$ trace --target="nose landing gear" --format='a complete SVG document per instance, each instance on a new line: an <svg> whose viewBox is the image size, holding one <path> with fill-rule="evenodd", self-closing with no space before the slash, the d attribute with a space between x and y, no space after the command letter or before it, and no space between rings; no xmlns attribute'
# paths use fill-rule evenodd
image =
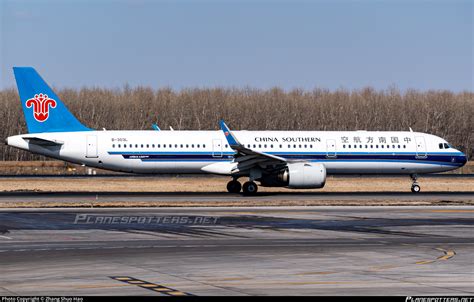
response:
<svg viewBox="0 0 474 302"><path fill-rule="evenodd" d="M411 190L413 193L417 193L421 191L421 189L418 183L417 182L417 175L415 174L414 174L410 175L410 176L413 181L411 188Z"/></svg>

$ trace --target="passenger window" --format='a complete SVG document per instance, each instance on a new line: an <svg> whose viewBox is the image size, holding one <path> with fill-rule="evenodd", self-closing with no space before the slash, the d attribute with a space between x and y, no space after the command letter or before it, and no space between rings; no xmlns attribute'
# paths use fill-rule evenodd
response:
<svg viewBox="0 0 474 302"><path fill-rule="evenodd" d="M399 150L401 147L399 144L398 146Z"/></svg>
<svg viewBox="0 0 474 302"><path fill-rule="evenodd" d="M293 148L296 148L296 144L295 145L294 143Z"/></svg>
<svg viewBox="0 0 474 302"><path fill-rule="evenodd" d="M118 144L118 148L122 147L121 146L121 144Z"/></svg>
<svg viewBox="0 0 474 302"><path fill-rule="evenodd" d="M147 144L146 147L149 148L149 144Z"/></svg>
<svg viewBox="0 0 474 302"><path fill-rule="evenodd" d="M376 145L376 148L378 148L378 145Z"/></svg>
<svg viewBox="0 0 474 302"><path fill-rule="evenodd" d="M406 145L403 145L403 148L406 148Z"/></svg>
<svg viewBox="0 0 474 302"><path fill-rule="evenodd" d="M130 143L129 148L132 148L132 144L131 145Z"/></svg>
<svg viewBox="0 0 474 302"><path fill-rule="evenodd" d="M351 148L351 145L348 145L348 148Z"/></svg>
<svg viewBox="0 0 474 302"><path fill-rule="evenodd" d="M200 144L197 144L197 148L200 148Z"/></svg>
<svg viewBox="0 0 474 302"><path fill-rule="evenodd" d="M225 148L228 148L228 146L229 145L225 144Z"/></svg>
<svg viewBox="0 0 474 302"><path fill-rule="evenodd" d="M112 144L112 148L115 148L115 144Z"/></svg>
<svg viewBox="0 0 474 302"><path fill-rule="evenodd" d="M181 143L180 148L183 148L183 144L182 145Z"/></svg>
<svg viewBox="0 0 474 302"><path fill-rule="evenodd" d="M370 145L370 148L373 148L373 145Z"/></svg>
<svg viewBox="0 0 474 302"><path fill-rule="evenodd" d="M365 145L366 150L368 147L368 145Z"/></svg>
<svg viewBox="0 0 474 302"><path fill-rule="evenodd" d="M313 148L312 144L311 146L310 144L310 148Z"/></svg>
<svg viewBox="0 0 474 302"><path fill-rule="evenodd" d="M267 148L267 145L265 143L264 148Z"/></svg>
<svg viewBox="0 0 474 302"><path fill-rule="evenodd" d="M172 144L169 144L169 148L172 148Z"/></svg>
<svg viewBox="0 0 474 302"><path fill-rule="evenodd" d="M288 148L291 148L291 145L288 145Z"/></svg>
<svg viewBox="0 0 474 302"><path fill-rule="evenodd" d="M345 144L344 146L343 144L343 148L346 148Z"/></svg>
<svg viewBox="0 0 474 302"><path fill-rule="evenodd" d="M189 146L190 145L186 144L186 148L189 148ZM227 145L226 146L227 148Z"/></svg>
<svg viewBox="0 0 474 302"><path fill-rule="evenodd" d="M392 145L392 148L395 148L395 145Z"/></svg>
<svg viewBox="0 0 474 302"><path fill-rule="evenodd" d="M203 144L203 148L207 147L205 146L207 145Z"/></svg>
<svg viewBox="0 0 474 302"><path fill-rule="evenodd" d="M357 145L354 145L354 148L357 148Z"/></svg>

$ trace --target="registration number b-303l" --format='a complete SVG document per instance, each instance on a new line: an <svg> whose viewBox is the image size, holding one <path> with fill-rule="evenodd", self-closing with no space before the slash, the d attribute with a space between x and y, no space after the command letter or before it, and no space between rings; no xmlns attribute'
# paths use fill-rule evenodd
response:
<svg viewBox="0 0 474 302"><path fill-rule="evenodd" d="M114 142L126 142L128 141L127 138L111 138L111 141Z"/></svg>

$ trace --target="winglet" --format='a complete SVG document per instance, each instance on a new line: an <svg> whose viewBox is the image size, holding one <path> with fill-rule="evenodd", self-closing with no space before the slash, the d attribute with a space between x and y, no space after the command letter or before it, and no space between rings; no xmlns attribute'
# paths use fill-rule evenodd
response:
<svg viewBox="0 0 474 302"><path fill-rule="evenodd" d="M224 121L225 120L220 120L220 122L219 122L221 130L223 131L226 138L230 146L233 147L241 146L241 145L233 134L228 127Z"/></svg>

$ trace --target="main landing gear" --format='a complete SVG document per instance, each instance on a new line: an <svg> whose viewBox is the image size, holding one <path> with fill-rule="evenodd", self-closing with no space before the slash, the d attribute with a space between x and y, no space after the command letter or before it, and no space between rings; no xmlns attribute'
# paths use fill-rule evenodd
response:
<svg viewBox="0 0 474 302"><path fill-rule="evenodd" d="M417 193L420 192L421 189L417 182L417 175L415 174L414 174L410 175L410 176L413 181L411 188L411 190L413 193Z"/></svg>
<svg viewBox="0 0 474 302"><path fill-rule="evenodd" d="M238 193L242 190L244 195L253 195L257 193L258 189L258 187L256 183L252 181L245 182L243 186L235 179L233 180L228 182L227 187L228 192L231 193Z"/></svg>
<svg viewBox="0 0 474 302"><path fill-rule="evenodd" d="M227 189L229 193L239 193L241 191L242 185L236 180L231 180L233 181L229 181L227 185Z"/></svg>

